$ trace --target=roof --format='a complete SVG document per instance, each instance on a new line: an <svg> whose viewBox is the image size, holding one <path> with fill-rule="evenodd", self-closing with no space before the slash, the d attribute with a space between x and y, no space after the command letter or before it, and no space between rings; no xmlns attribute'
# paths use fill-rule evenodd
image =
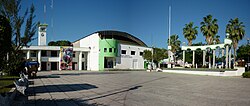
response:
<svg viewBox="0 0 250 106"><path fill-rule="evenodd" d="M100 37L107 38L112 38L123 41L124 40L131 42L133 42L133 44L146 47L148 46L142 41L136 37L128 33L120 31L110 30L104 30L102 31L98 31L86 36L75 41L73 43L78 41L93 34L98 33Z"/></svg>

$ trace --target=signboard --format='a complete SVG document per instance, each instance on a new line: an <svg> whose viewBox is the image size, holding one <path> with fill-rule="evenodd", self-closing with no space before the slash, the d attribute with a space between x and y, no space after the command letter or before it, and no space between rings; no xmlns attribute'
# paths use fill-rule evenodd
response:
<svg viewBox="0 0 250 106"><path fill-rule="evenodd" d="M60 47L61 56L59 57L61 57L60 62L61 60L60 68L63 70L72 70L72 66L73 54L73 48L71 47Z"/></svg>

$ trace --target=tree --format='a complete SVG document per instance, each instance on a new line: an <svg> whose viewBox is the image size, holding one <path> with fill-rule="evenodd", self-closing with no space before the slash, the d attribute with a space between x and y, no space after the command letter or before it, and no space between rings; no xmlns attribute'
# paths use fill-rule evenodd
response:
<svg viewBox="0 0 250 106"><path fill-rule="evenodd" d="M162 49L160 48L153 48L153 56L152 55L152 51L148 50L144 50L143 54L143 58L148 61L151 61L152 60L152 56L153 58L153 62L157 63L159 68L160 64L159 66L161 60L168 58L167 50L163 48Z"/></svg>
<svg viewBox="0 0 250 106"><path fill-rule="evenodd" d="M195 40L198 33L197 29L198 27L197 26L193 27L193 22L188 23L190 24L185 24L185 27L183 29L183 33L184 37L188 40L188 45L191 46L192 44L192 40Z"/></svg>
<svg viewBox="0 0 250 106"><path fill-rule="evenodd" d="M215 43L216 44L220 44L220 36L218 35L216 35L214 39Z"/></svg>
<svg viewBox="0 0 250 106"><path fill-rule="evenodd" d="M203 22L200 23L201 25L200 29L203 34L206 38L206 41L208 45L214 44L213 43L214 37L218 32L219 27L217 23L217 19L212 19L212 15L207 15L209 16L203 17Z"/></svg>
<svg viewBox="0 0 250 106"><path fill-rule="evenodd" d="M58 40L60 41L55 41L57 42L53 41L49 42L48 45L51 46L71 46L71 42L67 40Z"/></svg>
<svg viewBox="0 0 250 106"><path fill-rule="evenodd" d="M144 59L148 61L152 60L152 52L149 50L144 50L143 52L143 56L142 56Z"/></svg>
<svg viewBox="0 0 250 106"><path fill-rule="evenodd" d="M160 61L162 61L164 59L168 58L168 54L166 49L162 48L163 49L157 48L153 48L153 58L154 62L159 66L156 67L160 67Z"/></svg>
<svg viewBox="0 0 250 106"><path fill-rule="evenodd" d="M203 22L200 23L201 25L200 29L203 34L203 36L205 36L207 44L208 45L209 45L213 44L214 38L214 37L218 32L219 27L217 23L217 19L213 19L212 16L213 15L208 15L205 17L203 17ZM210 58L211 56L209 55L209 64L211 64L211 58ZM209 53L212 51L208 50L208 54Z"/></svg>
<svg viewBox="0 0 250 106"><path fill-rule="evenodd" d="M169 41L168 39L167 41L168 45L169 43L171 47L171 51L174 55L174 59L175 57L175 55L177 51L180 51L180 43L181 43L179 39L177 38L179 38L178 35L175 34L173 35L170 36L170 44ZM175 59L174 60L175 62Z"/></svg>
<svg viewBox="0 0 250 106"><path fill-rule="evenodd" d="M0 48L1 46L0 55L0 72L7 64L7 55L11 50L12 45L11 42L11 36L12 38L11 31L12 31L9 20L5 17L1 15L0 16Z"/></svg>
<svg viewBox="0 0 250 106"><path fill-rule="evenodd" d="M248 62L250 61L250 45L241 45L237 51L237 58L239 59L243 59Z"/></svg>
<svg viewBox="0 0 250 106"><path fill-rule="evenodd" d="M238 18L234 18L236 19L231 19L227 25L226 28L226 33L230 34L229 35L229 37L232 41L233 46L234 50L234 63L235 65L236 55L236 50L238 46L238 42L243 38L245 34L245 28L244 30L245 25L244 27L243 22L240 22Z"/></svg>
<svg viewBox="0 0 250 106"><path fill-rule="evenodd" d="M9 57L8 66L3 70L8 70L9 75L10 74L14 74L19 72L16 72L21 70L17 68L20 68L21 64L23 61L23 55L21 49L24 46L28 46L29 43L33 40L34 40L34 36L36 32L37 27L39 23L33 22L35 15L34 16L35 8L33 4L32 4L30 8L25 11L23 15L20 15L21 9L21 0L1 0L0 5L0 11L1 11L0 15L2 15L8 19L10 23L10 25L12 29L11 36L12 34L12 42L11 40L12 45L10 49L11 50L8 55L9 55ZM21 30L24 23L25 23L25 26L23 34L22 34Z"/></svg>

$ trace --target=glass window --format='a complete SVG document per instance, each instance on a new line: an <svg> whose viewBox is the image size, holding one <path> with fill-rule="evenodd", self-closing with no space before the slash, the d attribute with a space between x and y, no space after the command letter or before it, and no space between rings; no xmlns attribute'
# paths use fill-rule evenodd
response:
<svg viewBox="0 0 250 106"><path fill-rule="evenodd" d="M144 55L143 54L143 52L140 52L140 56Z"/></svg>
<svg viewBox="0 0 250 106"><path fill-rule="evenodd" d="M84 54L82 52L82 58L84 58Z"/></svg>
<svg viewBox="0 0 250 106"><path fill-rule="evenodd" d="M122 54L126 54L126 50L122 50L121 53Z"/></svg>
<svg viewBox="0 0 250 106"><path fill-rule="evenodd" d="M42 50L41 53L42 58L43 57L47 56L47 51Z"/></svg>
<svg viewBox="0 0 250 106"><path fill-rule="evenodd" d="M131 55L135 55L135 51L131 51Z"/></svg>
<svg viewBox="0 0 250 106"><path fill-rule="evenodd" d="M114 53L116 53L116 48L114 48Z"/></svg>
<svg viewBox="0 0 250 106"><path fill-rule="evenodd" d="M112 48L109 48L109 52L112 52Z"/></svg>
<svg viewBox="0 0 250 106"><path fill-rule="evenodd" d="M75 57L75 52L73 52L73 57Z"/></svg>
<svg viewBox="0 0 250 106"><path fill-rule="evenodd" d="M51 51L51 57L59 57L57 55L57 51Z"/></svg>
<svg viewBox="0 0 250 106"><path fill-rule="evenodd" d="M107 48L104 48L104 52L107 52Z"/></svg>
<svg viewBox="0 0 250 106"><path fill-rule="evenodd" d="M36 57L36 52L32 52L31 55L31 57Z"/></svg>

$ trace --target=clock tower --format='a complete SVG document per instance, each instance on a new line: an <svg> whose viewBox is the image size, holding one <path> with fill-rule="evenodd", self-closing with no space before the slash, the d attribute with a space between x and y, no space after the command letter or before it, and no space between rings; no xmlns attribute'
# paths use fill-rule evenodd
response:
<svg viewBox="0 0 250 106"><path fill-rule="evenodd" d="M40 24L38 27L38 46L42 46L46 45L46 33L48 24Z"/></svg>

